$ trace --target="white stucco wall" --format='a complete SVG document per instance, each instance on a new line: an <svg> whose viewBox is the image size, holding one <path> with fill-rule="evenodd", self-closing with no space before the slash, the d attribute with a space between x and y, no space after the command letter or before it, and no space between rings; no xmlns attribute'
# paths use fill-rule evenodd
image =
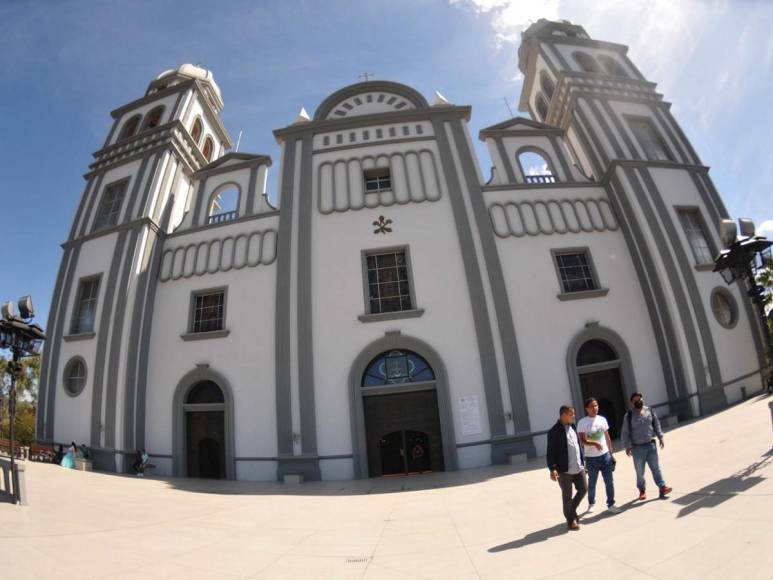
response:
<svg viewBox="0 0 773 580"><path fill-rule="evenodd" d="M585 329L586 324L596 322L618 334L626 344L631 355L636 384L628 387L643 392L650 402L659 403L668 399L656 342L637 277L622 235L619 231L496 238L513 315L526 388L532 431L546 430L556 421L559 405L573 402L566 361L568 347L575 336ZM558 299L561 288L550 249L588 247L602 288L609 288L609 293L603 297L564 301ZM553 189L543 187L525 191L486 193L487 203L529 200L605 198L604 188ZM544 453L544 437L537 441L539 451Z"/></svg>
<svg viewBox="0 0 773 580"><path fill-rule="evenodd" d="M441 199L435 202L413 203L323 215L315 209L312 224L313 327L315 350L314 355L318 449L321 455L351 453L350 400L349 374L354 360L367 345L383 337L386 331L398 329L404 334L424 341L437 351L446 366L457 443L484 440L489 437L478 350L458 237L445 182L439 167L441 182ZM392 321L362 323L357 316L366 313L361 250L409 246L414 284L413 293L417 307L425 311L421 317ZM482 433L463 437L458 407L458 396L477 395L480 401ZM376 155L415 150L416 144L395 144L346 152L338 155ZM375 234L372 223L382 216L393 220L392 234ZM314 155L314 167L337 158L335 153ZM420 183L417 167L408 167L408 182ZM432 142L420 144L422 148L428 148L437 156L436 146ZM460 460L460 467L471 466L464 455Z"/></svg>
<svg viewBox="0 0 773 580"><path fill-rule="evenodd" d="M81 279L101 274L94 325L95 337L71 342L61 341L57 376L53 377L54 383L50 386L56 389L56 402L54 416L54 441L62 442L90 443L91 411L97 337L102 333L110 332L110 328L101 328L100 320L106 300L107 280L118 234L112 234L93 240L85 242L81 247L66 308L64 332L65 337L70 334ZM64 389L64 374L68 361L75 356L80 356L85 360L87 372L86 384L80 394L75 397L68 395Z"/></svg>
<svg viewBox="0 0 773 580"><path fill-rule="evenodd" d="M180 378L204 362L230 382L234 398L235 457L276 457L276 428L274 328L276 281L276 262L271 264L159 283L156 293L148 372L146 446L153 453L172 454L172 399ZM227 337L195 341L183 341L179 336L188 331L189 310L192 292L227 285L227 295L225 328L231 332ZM167 241L164 249L261 230L276 229L278 219L274 217L201 230L184 236L176 236ZM237 477L245 479L276 479L276 466L271 462L237 462Z"/></svg>

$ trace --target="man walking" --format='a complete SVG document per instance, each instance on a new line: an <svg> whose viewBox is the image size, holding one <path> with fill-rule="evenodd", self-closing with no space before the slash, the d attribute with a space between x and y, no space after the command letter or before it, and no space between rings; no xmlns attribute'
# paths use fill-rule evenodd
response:
<svg viewBox="0 0 773 580"><path fill-rule="evenodd" d="M609 426L606 418L598 414L599 408L597 398L588 398L584 403L586 416L579 421L578 426L579 437L584 446L584 454L589 477L588 490L589 512L594 511L596 486L599 472L602 473L605 486L608 512L615 514L623 511L615 505L613 475L615 460L611 455L612 445L609 430Z"/></svg>
<svg viewBox="0 0 773 580"><path fill-rule="evenodd" d="M546 458L551 480L558 481L562 494L563 512L570 530L579 530L577 507L586 494L587 490L582 451L574 423L575 415L574 406L560 406L558 422L547 433L547 451ZM576 494L572 497L572 486L576 487Z"/></svg>
<svg viewBox="0 0 773 580"><path fill-rule="evenodd" d="M622 435L627 455L633 457L636 476L636 484L639 491L639 500L646 500L645 465L649 465L654 480L659 489L659 498L665 498L673 489L666 485L659 466L658 453L654 438L657 437L661 449L664 448L664 437L659 420L653 410L644 405L643 395L636 391L630 398L632 409L627 412L623 421Z"/></svg>

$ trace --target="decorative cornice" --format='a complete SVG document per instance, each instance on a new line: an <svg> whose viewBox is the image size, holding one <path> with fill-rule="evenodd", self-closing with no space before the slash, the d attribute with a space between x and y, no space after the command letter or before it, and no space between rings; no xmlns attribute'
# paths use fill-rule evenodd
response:
<svg viewBox="0 0 773 580"><path fill-rule="evenodd" d="M445 106L436 108L427 108L363 115L347 118L324 120L314 120L306 123L284 127L273 131L276 140L280 143L290 137L300 138L304 136L333 131L383 124L406 122L421 120L453 120L461 118L470 120L471 106Z"/></svg>
<svg viewBox="0 0 773 580"><path fill-rule="evenodd" d="M125 113L132 110L161 99L169 95L183 92L192 87L194 83L194 79L172 85L165 89L146 95L115 109L110 114L115 120Z"/></svg>
<svg viewBox="0 0 773 580"><path fill-rule="evenodd" d="M151 130L142 132L131 138L101 149L93 154L95 161L88 167L92 170L85 174L85 178L116 163L123 163L146 154L155 149L168 146L173 147L178 156L186 165L186 169L190 172L196 171L207 163L205 158L181 121L176 120L157 127Z"/></svg>

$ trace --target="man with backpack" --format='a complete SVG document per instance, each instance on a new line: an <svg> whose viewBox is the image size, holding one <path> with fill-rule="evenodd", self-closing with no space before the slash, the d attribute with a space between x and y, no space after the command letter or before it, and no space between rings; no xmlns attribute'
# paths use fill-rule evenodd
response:
<svg viewBox="0 0 773 580"><path fill-rule="evenodd" d="M643 395L637 391L629 397L633 408L627 412L624 418L622 430L622 436L627 456L633 456L636 478L636 484L639 491L639 500L644 501L646 497L645 465L649 465L652 475L659 490L659 497L663 500L673 489L666 485L660 470L657 447L655 441L656 436L661 449L664 448L664 437L659 420L653 410L644 405Z"/></svg>

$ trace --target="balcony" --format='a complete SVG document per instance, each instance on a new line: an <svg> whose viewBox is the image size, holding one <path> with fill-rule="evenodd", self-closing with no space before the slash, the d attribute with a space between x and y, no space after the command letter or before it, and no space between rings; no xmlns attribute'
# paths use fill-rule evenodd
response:
<svg viewBox="0 0 773 580"><path fill-rule="evenodd" d="M208 218L208 225L218 224L234 220L237 218L237 211L230 211L217 214L210 215Z"/></svg>
<svg viewBox="0 0 773 580"><path fill-rule="evenodd" d="M526 175L525 180L527 184L552 184L556 183L556 179L554 175L550 174L543 174L541 175Z"/></svg>

